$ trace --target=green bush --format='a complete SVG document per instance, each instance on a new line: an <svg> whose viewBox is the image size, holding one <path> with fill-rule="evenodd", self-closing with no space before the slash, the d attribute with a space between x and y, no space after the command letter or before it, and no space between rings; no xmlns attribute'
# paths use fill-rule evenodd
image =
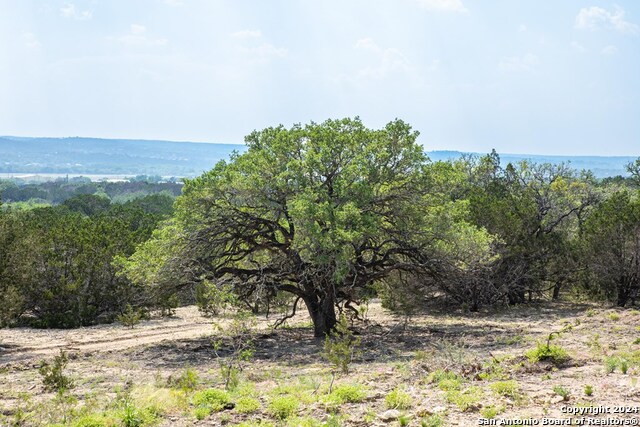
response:
<svg viewBox="0 0 640 427"><path fill-rule="evenodd" d="M388 393L385 399L385 403L387 408L392 409L398 409L403 410L411 408L413 405L413 401L411 396L406 392L398 388L396 388Z"/></svg>
<svg viewBox="0 0 640 427"><path fill-rule="evenodd" d="M268 412L276 418L283 420L293 415L297 412L299 405L299 400L293 396L289 395L282 396L277 396L273 398L269 404L268 408Z"/></svg>
<svg viewBox="0 0 640 427"><path fill-rule="evenodd" d="M259 400L255 398L251 397L240 397L236 402L235 410L240 413L252 413L257 411L260 409L261 405Z"/></svg>
<svg viewBox="0 0 640 427"><path fill-rule="evenodd" d="M517 393L519 388L517 382L513 380L507 381L500 381L493 383L489 386L490 388L496 395L510 397L514 397Z"/></svg>
<svg viewBox="0 0 640 427"><path fill-rule="evenodd" d="M38 370L41 376L45 390L50 391L62 391L73 387L73 382L71 378L64 374L64 370L68 363L68 359L66 353L60 349L60 354L54 357L53 363L42 361Z"/></svg>
<svg viewBox="0 0 640 427"><path fill-rule="evenodd" d="M550 361L556 364L561 364L569 360L570 358L566 350L558 345L546 345L542 343L538 343L537 347L528 351L525 355L531 363L536 363L542 361Z"/></svg>
<svg viewBox="0 0 640 427"><path fill-rule="evenodd" d="M353 334L348 327L348 321L346 316L341 316L336 325L336 329L334 334L325 338L323 356L337 369L344 373L348 373L349 369L349 365L352 361L361 343L360 338L355 338Z"/></svg>
<svg viewBox="0 0 640 427"><path fill-rule="evenodd" d="M202 407L209 408L211 411L216 412L220 411L224 408L231 403L231 399L229 395L226 391L217 389L208 389L203 391L197 392L193 397L193 404L197 407Z"/></svg>
<svg viewBox="0 0 640 427"><path fill-rule="evenodd" d="M365 400L367 395L362 386L354 384L341 384L334 387L332 391L326 398L326 402L339 405L346 403L357 403L361 402Z"/></svg>

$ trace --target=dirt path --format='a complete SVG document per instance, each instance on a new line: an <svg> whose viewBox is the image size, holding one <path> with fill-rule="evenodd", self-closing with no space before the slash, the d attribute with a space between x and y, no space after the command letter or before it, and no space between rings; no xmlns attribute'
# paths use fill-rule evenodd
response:
<svg viewBox="0 0 640 427"><path fill-rule="evenodd" d="M6 329L0 330L0 365L43 359L57 354L61 349L72 352L91 353L126 349L138 346L151 344L167 340L174 340L194 338L210 335L212 331L212 320L202 317L194 307L179 308L173 318L157 319L144 322L134 329L125 328L118 324L104 325L68 330L40 330L24 328Z"/></svg>

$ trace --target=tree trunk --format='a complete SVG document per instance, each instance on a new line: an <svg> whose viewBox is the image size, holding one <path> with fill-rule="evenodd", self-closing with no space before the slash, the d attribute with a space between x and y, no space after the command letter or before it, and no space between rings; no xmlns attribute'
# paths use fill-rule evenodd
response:
<svg viewBox="0 0 640 427"><path fill-rule="evenodd" d="M314 336L317 338L323 338L335 328L337 322L334 297L330 293L323 295L312 295L307 297L303 297L314 326Z"/></svg>

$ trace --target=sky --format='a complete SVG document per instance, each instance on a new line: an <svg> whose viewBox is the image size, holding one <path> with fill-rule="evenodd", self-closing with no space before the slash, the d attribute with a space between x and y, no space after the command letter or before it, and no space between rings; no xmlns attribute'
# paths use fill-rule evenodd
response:
<svg viewBox="0 0 640 427"><path fill-rule="evenodd" d="M29 136L127 138L228 143L241 143L253 129L337 118L359 116L368 127L377 128L398 117L420 132L419 142L427 149L484 152L575 155L640 155L640 2L633 0L229 0L0 0L0 135Z"/></svg>

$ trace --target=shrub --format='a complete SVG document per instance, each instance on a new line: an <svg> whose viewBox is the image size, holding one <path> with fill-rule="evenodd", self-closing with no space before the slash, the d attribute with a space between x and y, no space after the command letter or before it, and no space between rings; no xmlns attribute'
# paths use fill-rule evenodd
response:
<svg viewBox="0 0 640 427"><path fill-rule="evenodd" d="M566 350L558 345L547 345L540 343L538 343L537 347L526 352L526 356L530 362L534 363L547 360L552 362L555 364L561 364L569 360L570 358Z"/></svg>
<svg viewBox="0 0 640 427"><path fill-rule="evenodd" d="M460 411L464 412L476 408L481 399L483 394L481 389L478 387L471 387L463 391L452 390L447 392L445 397L447 401L456 405Z"/></svg>
<svg viewBox="0 0 640 427"><path fill-rule="evenodd" d="M498 414L502 412L502 408L499 408L495 406L491 405L492 406L487 406L480 409L480 413L482 417L487 419L491 419L495 418Z"/></svg>
<svg viewBox="0 0 640 427"><path fill-rule="evenodd" d="M570 396L570 394L569 390L568 390L562 386L554 386L553 388L553 392L558 395L562 397L564 401L568 401Z"/></svg>
<svg viewBox="0 0 640 427"><path fill-rule="evenodd" d="M102 414L89 414L81 417L76 420L72 425L74 427L107 427L112 425L113 421L108 419Z"/></svg>
<svg viewBox="0 0 640 427"><path fill-rule="evenodd" d="M518 386L517 382L513 380L507 381L499 381L494 383L490 385L490 388L496 395L510 397L514 397L518 390Z"/></svg>
<svg viewBox="0 0 640 427"><path fill-rule="evenodd" d="M226 391L217 389L208 389L196 393L193 397L193 404L197 407L204 407L209 409L214 412L220 411L230 404L231 400L229 395Z"/></svg>
<svg viewBox="0 0 640 427"><path fill-rule="evenodd" d="M174 379L170 377L168 381L169 385L172 387L181 389L185 391L193 391L197 387L199 380L198 375L196 371L190 368L186 368L180 375L180 376Z"/></svg>
<svg viewBox="0 0 640 427"><path fill-rule="evenodd" d="M235 410L240 413L251 413L255 412L260 409L261 405L259 400L255 398L251 397L240 397L236 403Z"/></svg>
<svg viewBox="0 0 640 427"><path fill-rule="evenodd" d="M63 372L68 363L68 359L66 353L60 349L60 354L54 357L53 363L42 361L39 368L39 372L42 377L45 390L50 391L62 391L73 387L73 381L67 376Z"/></svg>
<svg viewBox="0 0 640 427"><path fill-rule="evenodd" d="M593 386L591 385L585 385L584 388L584 394L587 396L592 396L593 392Z"/></svg>
<svg viewBox="0 0 640 427"><path fill-rule="evenodd" d="M421 420L420 425L422 427L440 427L444 425L444 421L441 415L437 414L433 414L426 418Z"/></svg>
<svg viewBox="0 0 640 427"><path fill-rule="evenodd" d="M142 314L139 310L135 310L130 304L127 304L124 312L117 317L118 321L124 325L132 329L138 324L139 324L142 318Z"/></svg>
<svg viewBox="0 0 640 427"><path fill-rule="evenodd" d="M385 399L385 403L387 408L392 409L398 409L403 410L411 408L413 405L413 401L410 395L406 392L398 388L396 388L388 393Z"/></svg>
<svg viewBox="0 0 640 427"><path fill-rule="evenodd" d="M276 418L283 420L293 415L297 412L299 405L299 400L293 396L287 395L283 396L277 396L273 398L269 404L268 411Z"/></svg>
<svg viewBox="0 0 640 427"><path fill-rule="evenodd" d="M335 333L331 336L327 336L325 339L323 355L334 367L344 373L348 373L349 369L349 364L351 363L356 352L361 343L360 338L355 338L353 334L348 327L348 321L346 316L341 316L336 326Z"/></svg>
<svg viewBox="0 0 640 427"><path fill-rule="evenodd" d="M366 397L366 393L362 386L353 384L342 384L333 388L332 392L328 395L326 401L329 403L337 404L338 405L346 403L358 403L364 401Z"/></svg>

